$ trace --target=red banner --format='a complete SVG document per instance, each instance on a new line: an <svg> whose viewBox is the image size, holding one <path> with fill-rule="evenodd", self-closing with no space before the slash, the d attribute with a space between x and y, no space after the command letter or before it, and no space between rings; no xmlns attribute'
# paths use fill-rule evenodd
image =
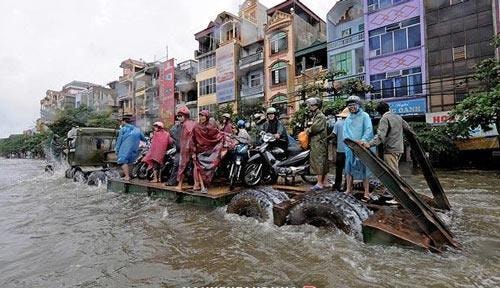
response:
<svg viewBox="0 0 500 288"><path fill-rule="evenodd" d="M174 59L170 59L160 64L159 79L159 87L160 119L165 125L165 127L169 127L174 124L175 118L175 97L174 93L175 87L175 66Z"/></svg>

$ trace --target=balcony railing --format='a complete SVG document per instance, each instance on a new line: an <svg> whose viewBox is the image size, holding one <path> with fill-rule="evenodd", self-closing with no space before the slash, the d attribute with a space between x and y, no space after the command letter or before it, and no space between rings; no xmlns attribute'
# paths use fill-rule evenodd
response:
<svg viewBox="0 0 500 288"><path fill-rule="evenodd" d="M360 33L353 34L349 36L336 40L330 43L329 42L328 48L330 49L334 49L349 45L355 43L359 42L364 40L364 32L358 32Z"/></svg>
<svg viewBox="0 0 500 288"><path fill-rule="evenodd" d="M239 60L239 65L240 67L246 65L256 62L263 59L263 53L261 52L253 54L243 57Z"/></svg>
<svg viewBox="0 0 500 288"><path fill-rule="evenodd" d="M255 95L260 94L264 92L264 86L262 85L258 85L260 86L248 87L242 87L241 92L241 97L245 97Z"/></svg>

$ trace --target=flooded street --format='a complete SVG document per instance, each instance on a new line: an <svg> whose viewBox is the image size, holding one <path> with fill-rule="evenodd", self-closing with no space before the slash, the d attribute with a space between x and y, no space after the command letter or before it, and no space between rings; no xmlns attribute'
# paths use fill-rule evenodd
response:
<svg viewBox="0 0 500 288"><path fill-rule="evenodd" d="M216 210L129 195L110 193L103 187L91 187L64 179L62 169L50 177L43 172L44 161L0 159L0 287L171 287L194 286L278 286L301 287L307 284L319 287L388 287L392 286L405 287L499 287L500 280L500 174L493 172L471 171L439 172L440 179L452 205L452 230L463 247L463 251L452 250L439 255L399 247L366 245L342 233L323 230L310 226L294 227L290 226L278 227L268 224L260 224L253 220L225 214L225 207ZM410 170L403 170L402 175L421 193L426 187L423 175L410 175Z"/></svg>

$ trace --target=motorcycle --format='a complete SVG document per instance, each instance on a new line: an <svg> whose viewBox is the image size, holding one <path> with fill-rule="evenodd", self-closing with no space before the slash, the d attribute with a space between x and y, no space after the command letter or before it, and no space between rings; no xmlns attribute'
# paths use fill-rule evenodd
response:
<svg viewBox="0 0 500 288"><path fill-rule="evenodd" d="M144 145L140 146L139 149L139 155L135 161L134 160L133 166L130 177L133 178L146 179L148 174L148 168L146 163L142 162L142 160L146 155L150 148L151 143L150 142L148 138Z"/></svg>
<svg viewBox="0 0 500 288"><path fill-rule="evenodd" d="M250 158L249 143L238 143L232 152L233 159L230 159L229 178L230 190L234 189L235 184L241 182L241 177L242 171L245 166L245 162Z"/></svg>
<svg viewBox="0 0 500 288"><path fill-rule="evenodd" d="M309 172L309 160L310 150L303 151L299 148L288 147L287 151L275 145L278 141L273 134L261 132L262 144L256 148L256 153L248 161L245 170L243 178L245 185L252 187L260 184L267 185L276 183L279 176L286 178L300 176L302 180L310 184L316 184L316 177Z"/></svg>
<svg viewBox="0 0 500 288"><path fill-rule="evenodd" d="M160 166L159 171L158 178L163 182L167 181L171 174L174 166L175 157L176 151L176 146L167 150L165 154L164 163ZM134 166L134 170L137 166L137 178L142 179L153 180L153 169L148 169L148 165L141 160L145 157L145 153L140 159L141 162ZM134 176L134 171L132 175Z"/></svg>

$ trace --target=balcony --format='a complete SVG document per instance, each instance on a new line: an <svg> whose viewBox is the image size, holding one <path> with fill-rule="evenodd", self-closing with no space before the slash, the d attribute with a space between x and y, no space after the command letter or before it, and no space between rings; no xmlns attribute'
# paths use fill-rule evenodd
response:
<svg viewBox="0 0 500 288"><path fill-rule="evenodd" d="M363 41L364 39L364 32L358 32L360 33L353 34L343 38L336 40L335 40L328 44L328 50L341 48L342 47L346 46Z"/></svg>
<svg viewBox="0 0 500 288"><path fill-rule="evenodd" d="M263 62L263 52L259 52L254 54L253 54L243 57L239 60L239 65L240 69L244 69L258 64L262 64Z"/></svg>
<svg viewBox="0 0 500 288"><path fill-rule="evenodd" d="M204 50L206 49L200 50L195 50L194 53L194 58L197 59L206 56L210 54L215 53L216 48L218 48L218 46L217 44L215 49L210 49Z"/></svg>
<svg viewBox="0 0 500 288"><path fill-rule="evenodd" d="M264 86L262 85L258 85L260 86L256 86L250 87L246 86L242 87L241 91L240 92L241 97L259 96L264 93Z"/></svg>

